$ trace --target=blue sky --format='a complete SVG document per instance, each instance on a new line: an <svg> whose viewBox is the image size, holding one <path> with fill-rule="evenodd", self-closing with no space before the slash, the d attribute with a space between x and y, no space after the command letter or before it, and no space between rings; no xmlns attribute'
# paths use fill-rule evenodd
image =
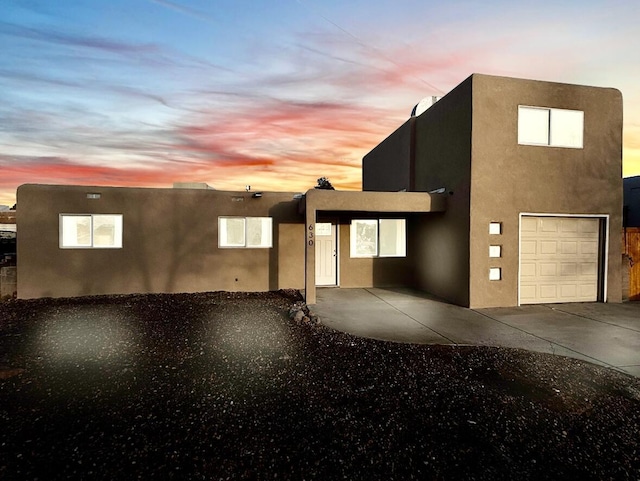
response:
<svg viewBox="0 0 640 481"><path fill-rule="evenodd" d="M302 191L312 187L319 176L328 176L338 189L360 189L360 158L407 119L412 107L423 97L444 94L474 72L618 88L623 94L625 111L623 175L640 175L640 34L638 30L640 11L633 1L530 2L338 1L287 0L273 1L134 0L84 1L4 0L0 28L0 204L14 204L16 187L23 183L57 183L170 187L174 181L206 182L219 189L242 190L247 183L258 189Z"/></svg>

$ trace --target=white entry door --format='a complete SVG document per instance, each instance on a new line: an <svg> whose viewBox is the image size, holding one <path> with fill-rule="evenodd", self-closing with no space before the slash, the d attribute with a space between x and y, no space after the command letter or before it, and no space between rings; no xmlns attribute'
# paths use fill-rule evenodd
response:
<svg viewBox="0 0 640 481"><path fill-rule="evenodd" d="M520 266L520 304L571 302L592 302L598 299L599 230L599 218L560 217L545 217L523 216L521 220L520 233L521 237Z"/></svg>
<svg viewBox="0 0 640 481"><path fill-rule="evenodd" d="M337 260L336 237L336 225L329 223L315 223L315 241L316 249L315 253L316 275L316 286L333 286L337 285Z"/></svg>

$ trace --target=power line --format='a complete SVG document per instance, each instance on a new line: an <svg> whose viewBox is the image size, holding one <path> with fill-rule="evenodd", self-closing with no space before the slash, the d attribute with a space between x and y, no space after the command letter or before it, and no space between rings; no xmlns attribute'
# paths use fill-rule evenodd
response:
<svg viewBox="0 0 640 481"><path fill-rule="evenodd" d="M364 47L375 52L379 56L397 67L401 68L401 66L379 49L364 42L363 40L323 14L319 10L300 0L296 0L297 3L307 9L314 14L318 16L354 40L359 44ZM422 83L439 93L445 94L445 91L417 76L410 74L409 76Z"/></svg>

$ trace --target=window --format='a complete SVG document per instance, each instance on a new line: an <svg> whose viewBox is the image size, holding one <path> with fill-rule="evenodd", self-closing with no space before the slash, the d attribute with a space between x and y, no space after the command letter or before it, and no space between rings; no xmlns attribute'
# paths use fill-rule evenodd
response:
<svg viewBox="0 0 640 481"><path fill-rule="evenodd" d="M60 214L59 248L122 248L123 218L122 214Z"/></svg>
<svg viewBox="0 0 640 481"><path fill-rule="evenodd" d="M489 248L489 257L492 258L498 258L502 257L502 246L500 245L490 245Z"/></svg>
<svg viewBox="0 0 640 481"><path fill-rule="evenodd" d="M406 257L406 228L404 219L380 219L379 224L379 257Z"/></svg>
<svg viewBox="0 0 640 481"><path fill-rule="evenodd" d="M351 234L350 257L406 257L406 219L363 219L361 220L352 220L351 227Z"/></svg>
<svg viewBox="0 0 640 481"><path fill-rule="evenodd" d="M272 218L268 217L218 217L218 243L219 247L251 248L268 248L272 247Z"/></svg>
<svg viewBox="0 0 640 481"><path fill-rule="evenodd" d="M573 110L518 106L518 143L525 145L537 145L572 148L583 148L584 112Z"/></svg>
<svg viewBox="0 0 640 481"><path fill-rule="evenodd" d="M316 223L315 226L315 235L318 236L331 236L332 234L332 224L330 223Z"/></svg>
<svg viewBox="0 0 640 481"><path fill-rule="evenodd" d="M499 222L490 222L489 227L489 234L492 235L500 235L502 232L502 224Z"/></svg>
<svg viewBox="0 0 640 481"><path fill-rule="evenodd" d="M501 268L497 267L493 267L489 269L489 280L496 281L500 280L502 279L502 275Z"/></svg>

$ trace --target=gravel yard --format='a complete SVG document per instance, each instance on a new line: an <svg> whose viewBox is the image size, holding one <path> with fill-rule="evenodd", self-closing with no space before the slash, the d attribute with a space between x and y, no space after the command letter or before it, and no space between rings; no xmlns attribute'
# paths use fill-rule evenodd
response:
<svg viewBox="0 0 640 481"><path fill-rule="evenodd" d="M407 345L358 338L309 323L297 323L288 318L288 308L301 297L295 291L252 294L222 293L110 296L1 302L0 306L0 480L105 479L297 479L317 480L502 479L640 479L640 379L573 359L503 348Z"/></svg>

